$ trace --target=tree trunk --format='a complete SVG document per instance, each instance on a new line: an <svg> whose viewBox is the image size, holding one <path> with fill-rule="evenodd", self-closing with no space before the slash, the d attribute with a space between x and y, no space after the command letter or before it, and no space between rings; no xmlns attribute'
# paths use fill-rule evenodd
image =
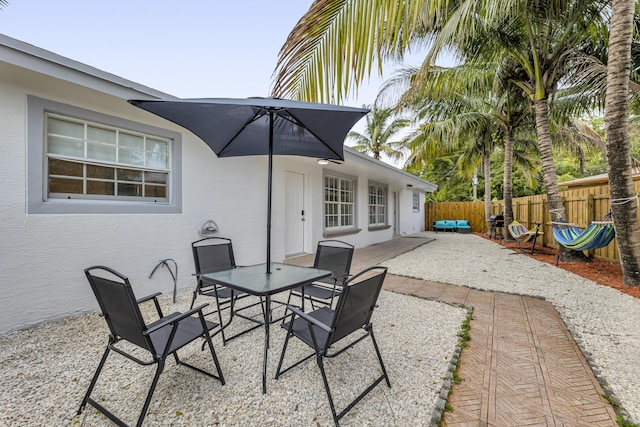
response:
<svg viewBox="0 0 640 427"><path fill-rule="evenodd" d="M485 219L488 224L490 219L491 213L491 183L490 158L490 154L485 152L482 157L483 168L484 178L484 189L485 195L484 199L485 215Z"/></svg>
<svg viewBox="0 0 640 427"><path fill-rule="evenodd" d="M635 2L631 0L613 0L610 30L605 111L605 119L609 183L610 187L611 208L623 274L624 285L640 286L640 225L638 221L638 201L632 178L630 139L628 128L628 101L632 34Z"/></svg>
<svg viewBox="0 0 640 427"><path fill-rule="evenodd" d="M546 189L547 201L550 213L551 220L554 221L560 218L565 218L565 211L560 194L558 186L555 165L553 159L549 121L548 103L548 99L534 100L536 115L536 129L543 174L543 181ZM570 249L559 244L561 259L565 261L589 261L583 252Z"/></svg>
<svg viewBox="0 0 640 427"><path fill-rule="evenodd" d="M512 196L512 179L513 157L513 131L509 128L505 134L504 155L504 173L503 182L504 218L505 230L510 223L514 220ZM505 231L504 238L507 241L513 241L512 237L508 231Z"/></svg>

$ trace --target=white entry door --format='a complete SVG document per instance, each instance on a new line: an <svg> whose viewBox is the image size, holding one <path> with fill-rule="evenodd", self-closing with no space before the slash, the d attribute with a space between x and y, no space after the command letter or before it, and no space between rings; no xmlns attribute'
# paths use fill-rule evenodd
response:
<svg viewBox="0 0 640 427"><path fill-rule="evenodd" d="M304 223L305 219L304 204L304 175L300 173L286 171L285 186L286 195L285 226L285 252L286 256L296 255L304 252Z"/></svg>

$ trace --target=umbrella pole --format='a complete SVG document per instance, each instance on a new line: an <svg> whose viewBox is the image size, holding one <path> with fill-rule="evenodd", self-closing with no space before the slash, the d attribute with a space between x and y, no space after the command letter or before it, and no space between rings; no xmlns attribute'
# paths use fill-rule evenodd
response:
<svg viewBox="0 0 640 427"><path fill-rule="evenodd" d="M272 200L272 170L273 148L273 111L269 110L269 142L268 165L268 197L267 220L267 227L266 270L266 274L271 274L271 256L270 252L271 246L271 222Z"/></svg>

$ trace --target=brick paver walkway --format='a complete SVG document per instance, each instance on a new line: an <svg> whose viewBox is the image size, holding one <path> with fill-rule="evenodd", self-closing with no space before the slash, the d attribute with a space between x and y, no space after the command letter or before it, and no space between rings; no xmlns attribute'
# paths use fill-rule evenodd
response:
<svg viewBox="0 0 640 427"><path fill-rule="evenodd" d="M462 383L454 385L448 402L454 410L443 415L443 425L451 427L564 426L617 426L615 412L604 397L604 393L578 347L558 313L550 303L536 298L493 292L488 292L462 287L392 275L388 275L383 288L388 290L451 303L463 304L474 308L471 325L469 346L462 351L458 371ZM387 242L356 250L351 271L353 273L424 244L429 240L416 238L398 238ZM293 261L305 265L312 263L313 258L306 256Z"/></svg>

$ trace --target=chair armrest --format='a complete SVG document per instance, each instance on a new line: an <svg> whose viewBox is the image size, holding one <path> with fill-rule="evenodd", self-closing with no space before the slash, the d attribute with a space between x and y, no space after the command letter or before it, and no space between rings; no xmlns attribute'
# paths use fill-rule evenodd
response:
<svg viewBox="0 0 640 427"><path fill-rule="evenodd" d="M336 282L336 283L340 282L344 283L351 275L349 274L344 274L346 275L339 276L334 278L334 279Z"/></svg>
<svg viewBox="0 0 640 427"><path fill-rule="evenodd" d="M161 292L157 292L155 293L141 298L137 300L137 303L140 304L152 299L153 299L161 295Z"/></svg>
<svg viewBox="0 0 640 427"><path fill-rule="evenodd" d="M193 308L186 312L172 318L171 315L167 316L166 320L162 320L162 319L151 328L148 329L143 332L146 336L151 333L168 325L173 324L193 315L194 314L202 311L203 308L210 304L206 303Z"/></svg>
<svg viewBox="0 0 640 427"><path fill-rule="evenodd" d="M287 305L288 309L306 321L313 324L313 325L317 326L327 332L331 331L330 327L314 318L305 313L297 307L291 305Z"/></svg>
<svg viewBox="0 0 640 427"><path fill-rule="evenodd" d="M150 300L153 300L154 305L156 308L157 314L160 319L164 317L163 313L158 300L157 297L162 294L160 292L156 292L156 293L150 295L146 297L143 297L137 300L137 304L139 305Z"/></svg>

